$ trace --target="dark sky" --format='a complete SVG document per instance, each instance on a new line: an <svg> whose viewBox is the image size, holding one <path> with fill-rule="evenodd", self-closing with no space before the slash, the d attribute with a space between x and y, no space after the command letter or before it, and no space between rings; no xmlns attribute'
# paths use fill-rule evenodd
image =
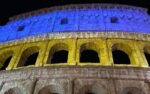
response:
<svg viewBox="0 0 150 94"><path fill-rule="evenodd" d="M69 4L88 3L114 3L125 4L137 6L145 7L150 9L150 0L0 0L0 24L5 24L8 20L9 17L14 16L18 14L19 14L30 11L35 10L42 8L54 6L59 5Z"/></svg>

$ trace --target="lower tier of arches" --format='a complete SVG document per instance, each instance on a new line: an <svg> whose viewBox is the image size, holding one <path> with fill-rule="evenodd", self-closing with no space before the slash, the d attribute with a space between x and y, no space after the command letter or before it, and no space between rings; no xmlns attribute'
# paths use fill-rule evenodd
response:
<svg viewBox="0 0 150 94"><path fill-rule="evenodd" d="M54 67L50 66L52 67L40 67L34 68L18 69L9 71L5 71L5 72L1 71L0 80L0 88L1 86L0 94L149 94L150 86L150 76L149 74L150 70L149 68L145 68L125 67L114 67L90 66L82 66L84 67L78 66L74 66L70 67L66 66L60 67L56 66Z"/></svg>

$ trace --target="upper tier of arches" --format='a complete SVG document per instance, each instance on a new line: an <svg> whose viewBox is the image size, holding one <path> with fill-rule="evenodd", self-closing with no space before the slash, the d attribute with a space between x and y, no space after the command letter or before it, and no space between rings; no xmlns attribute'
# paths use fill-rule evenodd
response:
<svg viewBox="0 0 150 94"><path fill-rule="evenodd" d="M53 66L77 66L75 65L83 66L87 66L91 65L98 66L122 66L143 67L149 67L150 65L150 46L149 42L145 41L139 41L123 39L111 39L95 38L85 39L87 38L83 38L81 39L58 39L40 42L34 42L22 44L14 46L12 46L14 45L1 47L0 52L0 70L8 70L29 67Z"/></svg>
<svg viewBox="0 0 150 94"><path fill-rule="evenodd" d="M84 4L80 5L70 5L58 7L44 9L37 11L21 15L11 19L13 19L13 20L5 25L4 26L0 26L0 42L3 42L17 39L22 38L29 36L44 34L48 33L61 32L75 32L84 31L97 32L106 31L104 32L112 31L121 32L119 31L130 32L149 33L150 31L150 17L147 13L147 9L129 6L121 5L101 4L90 4L92 5Z"/></svg>

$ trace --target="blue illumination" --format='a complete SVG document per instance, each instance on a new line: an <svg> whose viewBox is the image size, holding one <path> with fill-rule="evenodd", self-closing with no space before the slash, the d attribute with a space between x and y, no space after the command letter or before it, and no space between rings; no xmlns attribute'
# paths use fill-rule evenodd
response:
<svg viewBox="0 0 150 94"><path fill-rule="evenodd" d="M137 10L135 11L127 9L108 8L104 9L106 8L93 9L77 9L63 10L59 10L43 14L37 15L38 16L33 16L23 19L18 20L11 22L4 26L0 26L0 42L12 40L38 34L41 34L53 32L67 32L90 31L91 29L91 33L93 31L101 32L102 31L113 31L113 30L117 32L122 31L129 32L150 33L150 16L145 12L147 11L142 11L142 12ZM64 24L61 24L61 20L63 19L66 18L68 19L68 23ZM111 18L113 17L115 17L118 19L116 23L111 22ZM25 26L25 27L22 31L18 31L19 26Z"/></svg>

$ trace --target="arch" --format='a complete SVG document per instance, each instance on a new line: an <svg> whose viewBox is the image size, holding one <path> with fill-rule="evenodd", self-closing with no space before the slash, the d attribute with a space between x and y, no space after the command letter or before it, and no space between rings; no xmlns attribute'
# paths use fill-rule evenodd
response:
<svg viewBox="0 0 150 94"><path fill-rule="evenodd" d="M145 94L143 90L141 88L133 87L127 87L123 89L121 93L122 94Z"/></svg>
<svg viewBox="0 0 150 94"><path fill-rule="evenodd" d="M91 85L86 85L81 87L83 88L79 89L80 90L76 93L79 94L108 94L107 91L104 87L105 86L103 86L99 84L95 84Z"/></svg>
<svg viewBox="0 0 150 94"><path fill-rule="evenodd" d="M46 86L39 90L38 94L64 94L64 89L61 87L57 85L50 85Z"/></svg>
<svg viewBox="0 0 150 94"><path fill-rule="evenodd" d="M53 55L53 57L51 61L51 64L54 64L67 62L68 56L68 51L64 50L62 50L55 52Z"/></svg>
<svg viewBox="0 0 150 94"><path fill-rule="evenodd" d="M121 44L114 44L112 47L112 52L113 60L114 64L131 64L130 59L130 55L129 57L128 52L131 52L131 49L125 45Z"/></svg>
<svg viewBox="0 0 150 94"><path fill-rule="evenodd" d="M28 49L24 50L22 54L19 62L17 66L17 67L21 67L25 66L34 65L36 62L39 52L39 47L35 46L34 47L26 48Z"/></svg>
<svg viewBox="0 0 150 94"><path fill-rule="evenodd" d="M67 63L68 59L68 52L69 54L68 49L68 45L64 43L58 43L53 46L52 47L50 50L49 55L48 62L47 63L53 64L66 63Z"/></svg>
<svg viewBox="0 0 150 94"><path fill-rule="evenodd" d="M0 70L5 70L8 66L13 56L13 51L9 51L2 53L0 56L1 57L0 60Z"/></svg>
<svg viewBox="0 0 150 94"><path fill-rule="evenodd" d="M5 94L23 94L22 90L20 88L16 87L15 88L11 88L4 93Z"/></svg>
<svg viewBox="0 0 150 94"><path fill-rule="evenodd" d="M150 67L150 47L146 46L148 47L144 47L144 48L143 51L144 49L144 54L148 64Z"/></svg>
<svg viewBox="0 0 150 94"><path fill-rule="evenodd" d="M88 63L92 63L90 62L95 63L99 63L100 62L99 55L99 51L97 45L93 43L86 43L82 45L81 44L80 51L80 62L83 63L81 62Z"/></svg>
<svg viewBox="0 0 150 94"><path fill-rule="evenodd" d="M124 52L120 50L114 50L113 52L112 50L114 64L130 64L130 60L128 55Z"/></svg>

